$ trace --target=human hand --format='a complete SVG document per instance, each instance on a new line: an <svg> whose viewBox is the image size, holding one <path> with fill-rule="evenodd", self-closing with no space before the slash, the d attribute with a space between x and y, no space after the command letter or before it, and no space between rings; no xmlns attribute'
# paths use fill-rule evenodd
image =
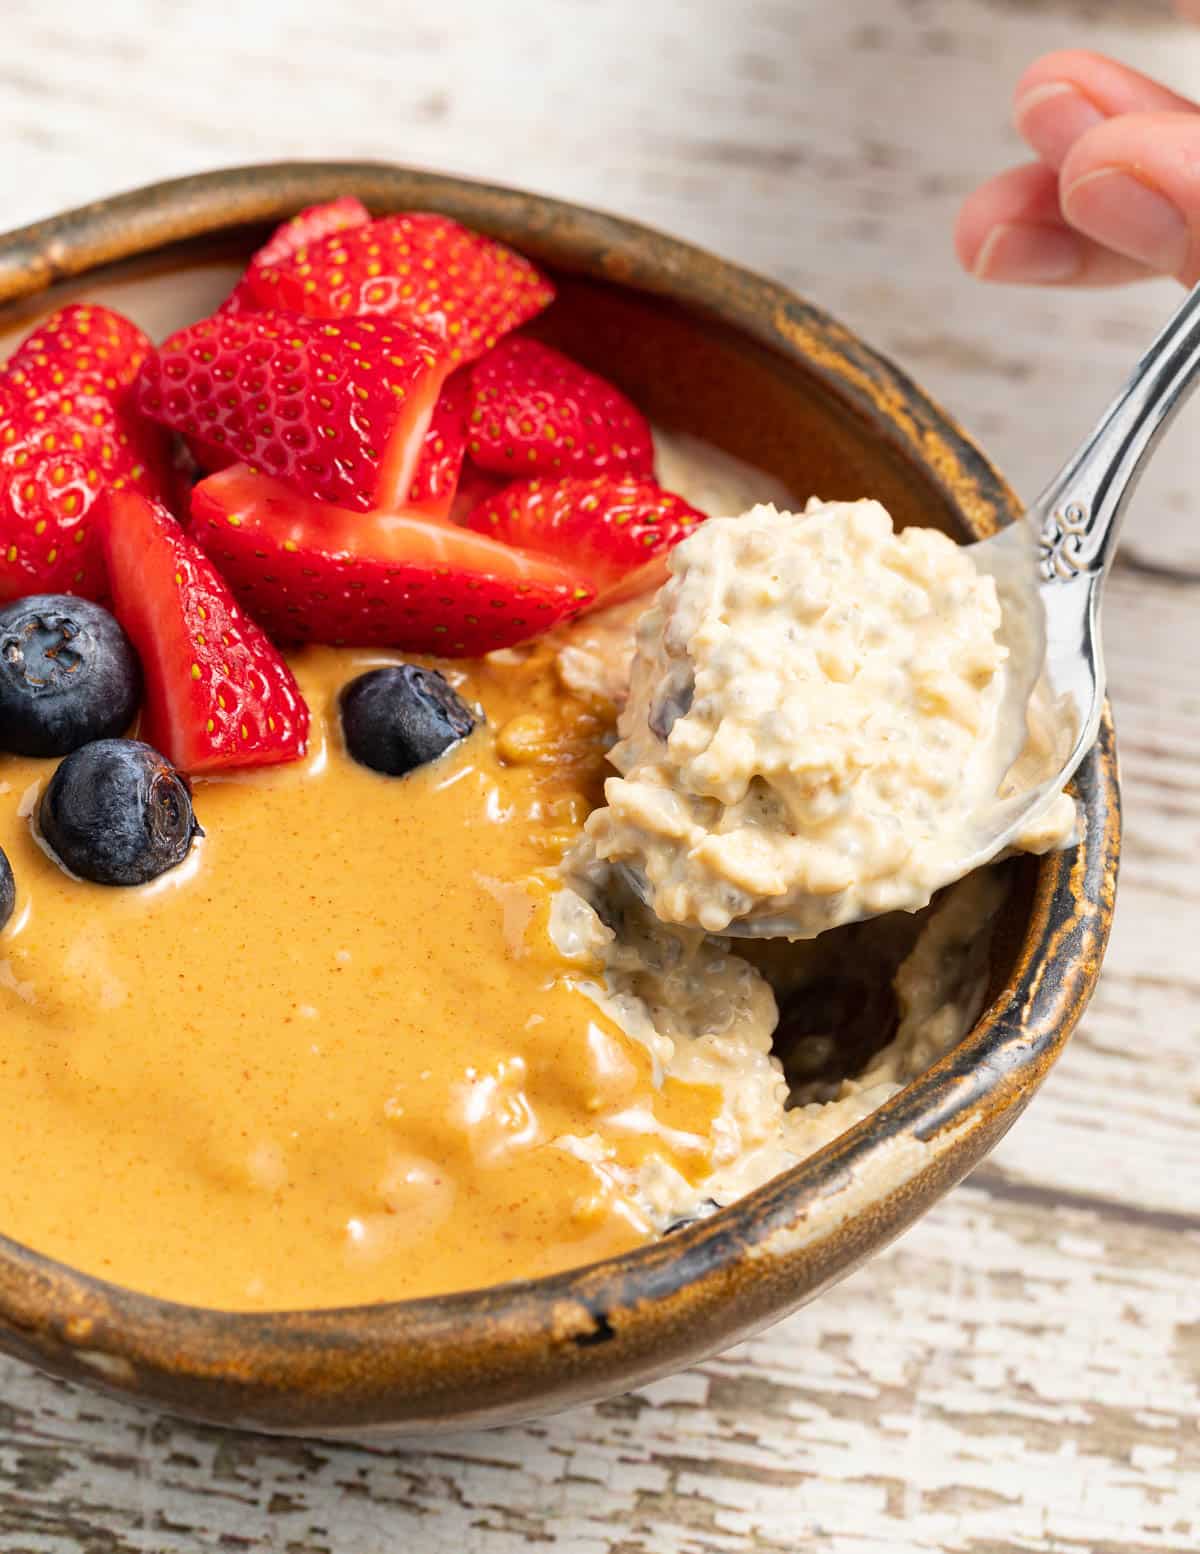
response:
<svg viewBox="0 0 1200 1554"><path fill-rule="evenodd" d="M1135 71L1101 55L1071 49L1038 59L1021 77L1014 94L1014 123L1039 160L1003 172L974 191L963 204L954 235L962 265L980 280L1021 284L1110 285L1164 273L1190 286L1200 280L1200 105ZM1178 10L1200 21L1200 0L1178 0Z"/></svg>

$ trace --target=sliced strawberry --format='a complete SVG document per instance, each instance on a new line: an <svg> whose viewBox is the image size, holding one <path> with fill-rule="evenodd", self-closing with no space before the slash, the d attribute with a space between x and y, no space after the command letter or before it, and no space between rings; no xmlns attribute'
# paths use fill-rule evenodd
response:
<svg viewBox="0 0 1200 1554"><path fill-rule="evenodd" d="M0 381L0 603L31 594L73 592L92 598L102 597L105 587L104 565L91 531L92 509L101 490L113 480L119 467L114 446L106 432L74 429L68 439L55 419L35 423L29 418L26 403Z"/></svg>
<svg viewBox="0 0 1200 1554"><path fill-rule="evenodd" d="M275 263L262 265L247 277L262 307L288 309L326 319L375 314L435 333L449 344L456 365L482 355L502 336L541 312L555 298L552 284L532 263L505 245L474 232L439 214L419 212L394 215L327 237Z"/></svg>
<svg viewBox="0 0 1200 1554"><path fill-rule="evenodd" d="M19 383L25 381L40 391L54 390L68 394L80 392L99 394L116 399L132 385L141 366L153 349L150 339L131 321L102 305L70 304L45 319L10 357L6 371Z"/></svg>
<svg viewBox="0 0 1200 1554"><path fill-rule="evenodd" d="M649 423L631 401L610 383L555 350L527 337L514 337L502 342L472 368L472 398L468 416L468 451L473 461L483 468L517 478L538 474L558 476L630 473L649 476L653 470L654 451Z"/></svg>
<svg viewBox="0 0 1200 1554"><path fill-rule="evenodd" d="M279 264L302 250L337 232L367 225L371 219L369 211L356 196L341 196L331 201L308 207L278 227L265 245L256 252L251 261L252 265L259 268Z"/></svg>
<svg viewBox="0 0 1200 1554"><path fill-rule="evenodd" d="M601 476L592 479L532 480L512 483L495 496L485 500L466 518L466 527L502 541L551 556L578 569L597 589L597 604L609 605L656 587L667 577L667 553L707 516L652 480Z"/></svg>
<svg viewBox="0 0 1200 1554"><path fill-rule="evenodd" d="M466 409L470 387L468 375L460 370L447 379L438 400L425 437L420 458L406 505L407 510L433 518L448 518L459 483L466 446Z"/></svg>
<svg viewBox="0 0 1200 1554"><path fill-rule="evenodd" d="M105 309L73 306L50 318L19 348L0 377L0 602L38 592L70 592L96 598L104 596L106 585L101 548L94 531L93 508L102 491L130 486L153 496L162 493L170 476L165 439L159 429L136 415L128 383L149 343L134 325Z"/></svg>
<svg viewBox="0 0 1200 1554"><path fill-rule="evenodd" d="M306 208L276 229L265 245L254 254L249 263L248 272L253 272L269 265L278 265L306 247L334 233L368 223L371 214L355 196L342 196L330 202ZM240 281L218 311L225 312L257 311L261 306L248 273Z"/></svg>
<svg viewBox="0 0 1200 1554"><path fill-rule="evenodd" d="M101 525L115 612L139 652L146 685L139 734L185 772L197 774L231 768L276 764L301 758L306 748L310 716L290 669L259 627L242 613L208 557L183 531L165 507L132 491L112 493Z"/></svg>
<svg viewBox="0 0 1200 1554"><path fill-rule="evenodd" d="M432 413L450 364L439 340L383 320L353 319L334 322L266 312L206 319L170 337L143 368L136 387L139 405L145 414L196 440L201 452L229 448L306 495L359 510L400 506L408 494Z"/></svg>
<svg viewBox="0 0 1200 1554"><path fill-rule="evenodd" d="M280 640L388 647L451 656L473 656L535 636L588 605L595 591L573 570L559 562L512 547L446 523L380 512L363 515L299 497L282 483L238 465L200 483L193 493L191 534L208 551L242 602Z"/></svg>
<svg viewBox="0 0 1200 1554"><path fill-rule="evenodd" d="M158 472L143 461L127 437L123 442L106 415L97 427L75 415L75 402L65 398L58 406L37 403L37 419L30 418L30 403L0 393L0 602L39 592L66 592L101 599L106 591L103 561L94 531L93 508L102 491L130 485L149 493L162 489Z"/></svg>

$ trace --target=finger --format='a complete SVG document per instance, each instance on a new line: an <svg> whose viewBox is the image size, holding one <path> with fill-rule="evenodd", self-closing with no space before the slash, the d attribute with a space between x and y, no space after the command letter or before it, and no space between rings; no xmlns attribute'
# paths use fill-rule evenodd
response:
<svg viewBox="0 0 1200 1554"><path fill-rule="evenodd" d="M1200 112L1199 105L1146 76L1103 55L1081 50L1065 50L1045 55L1028 68L1015 87L1013 114L1014 126L1039 157L1057 170L1076 141L1106 119L1129 113Z"/></svg>
<svg viewBox="0 0 1200 1554"><path fill-rule="evenodd" d="M1086 133L1069 152L1060 173L1059 195L1064 218L1078 233L1159 273L1173 275L1190 286L1200 277L1200 115L1189 113L1134 114L1107 121Z"/></svg>
<svg viewBox="0 0 1200 1554"><path fill-rule="evenodd" d="M1183 18L1193 21L1200 21L1200 0L1175 0L1176 9Z"/></svg>
<svg viewBox="0 0 1200 1554"><path fill-rule="evenodd" d="M955 244L961 264L979 280L1012 284L1069 285L1089 286L1110 285L1146 278L1149 272L1140 264L1112 253L1069 227L1060 212L1057 174L1040 164L1029 164L1003 172L983 185L965 200L956 225Z"/></svg>

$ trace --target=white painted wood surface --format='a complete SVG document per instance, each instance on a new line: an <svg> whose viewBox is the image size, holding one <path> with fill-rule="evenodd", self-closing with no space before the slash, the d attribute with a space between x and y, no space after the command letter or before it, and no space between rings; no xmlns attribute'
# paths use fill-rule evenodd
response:
<svg viewBox="0 0 1200 1554"><path fill-rule="evenodd" d="M143 1415L0 1362L0 1548L48 1553L236 1549L294 1554L513 1554L542 1546L575 1554L851 1554L1192 1551L1200 1545L1200 679L1200 586L1139 571L1139 559L1193 565L1200 557L1200 465L1194 408L1145 484L1109 609L1110 659L1125 770L1128 829L1118 926L1102 987L1080 1034L1028 1115L983 1169L894 1248L810 1309L728 1356L634 1396L532 1426L391 1451L229 1436ZM1085 296L984 292L956 272L948 242L953 209L972 181L1017 152L1005 118L1009 85L1026 60L1047 47L1086 43L1200 91L1200 40L1150 0L438 0L437 4L295 0L39 0L37 7L8 2L0 54L3 225L153 178L247 159L364 154L488 176L630 212L784 278L889 350L973 427L1021 489L1031 492L1089 419L1174 298L1171 286Z"/></svg>

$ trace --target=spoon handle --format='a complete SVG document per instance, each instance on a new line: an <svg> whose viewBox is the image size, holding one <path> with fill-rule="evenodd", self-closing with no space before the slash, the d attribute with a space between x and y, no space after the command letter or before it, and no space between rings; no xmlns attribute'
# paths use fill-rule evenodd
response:
<svg viewBox="0 0 1200 1554"><path fill-rule="evenodd" d="M1134 368L1128 380L1094 430L1030 508L1028 517L1039 537L1041 576L1046 583L1069 582L1082 575L1098 586L1112 561L1122 517L1146 458L1195 385L1200 364L1200 288L1194 288Z"/></svg>

